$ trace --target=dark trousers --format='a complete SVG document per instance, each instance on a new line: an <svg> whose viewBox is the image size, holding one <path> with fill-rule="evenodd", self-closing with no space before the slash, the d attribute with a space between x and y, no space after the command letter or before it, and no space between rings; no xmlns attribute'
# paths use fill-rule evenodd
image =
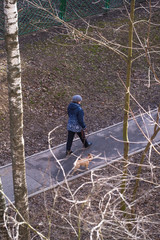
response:
<svg viewBox="0 0 160 240"><path fill-rule="evenodd" d="M75 135L75 132L69 131L68 130L68 134L67 143L66 150L69 151L71 150L72 143ZM85 148L86 147L88 146L88 143L85 137L84 131L80 131L82 132L76 132L79 137L81 140Z"/></svg>

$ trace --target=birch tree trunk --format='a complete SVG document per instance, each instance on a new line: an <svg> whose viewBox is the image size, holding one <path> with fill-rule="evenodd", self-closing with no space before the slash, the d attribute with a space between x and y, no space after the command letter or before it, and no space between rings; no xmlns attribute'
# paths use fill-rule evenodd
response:
<svg viewBox="0 0 160 240"><path fill-rule="evenodd" d="M7 55L7 61L8 71L7 75L8 83L9 107L10 117L10 134L11 150L12 158L13 180L14 189L15 205L16 207L27 222L29 220L28 207L27 189L25 167L24 141L23 136L23 109L22 98L21 75L20 53L19 51L18 28L18 19L17 4L17 0L4 0L5 27L5 40ZM23 225L20 225L20 232L21 238L18 239L29 240L29 231L27 227Z"/></svg>
<svg viewBox="0 0 160 240"><path fill-rule="evenodd" d="M131 78L132 60L132 55L133 37L133 28L134 16L135 4L135 0L131 0L130 16L129 23L129 43L127 65L127 72L126 85L125 102L124 111L123 128L123 132L124 150L124 157L125 163L123 173L122 183L121 188L121 193L123 194L125 190L126 182L127 171L128 161L129 146L128 131L128 120L130 104L130 90ZM122 201L122 209L124 212L126 208L125 203L126 202Z"/></svg>
<svg viewBox="0 0 160 240"><path fill-rule="evenodd" d="M3 191L1 179L1 176L0 178L0 239L4 240L8 240L10 239L8 235L7 231L4 225L4 212L6 207L5 200L5 199L2 193Z"/></svg>

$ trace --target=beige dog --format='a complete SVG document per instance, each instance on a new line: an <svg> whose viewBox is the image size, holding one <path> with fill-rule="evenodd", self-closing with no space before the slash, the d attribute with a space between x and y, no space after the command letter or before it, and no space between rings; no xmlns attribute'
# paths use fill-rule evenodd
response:
<svg viewBox="0 0 160 240"><path fill-rule="evenodd" d="M92 159L93 161L93 155L91 154L87 154L89 155L85 158L79 159L76 161L75 160L73 173L78 170L79 167L80 169L80 166L84 166L87 170L88 169L89 163Z"/></svg>

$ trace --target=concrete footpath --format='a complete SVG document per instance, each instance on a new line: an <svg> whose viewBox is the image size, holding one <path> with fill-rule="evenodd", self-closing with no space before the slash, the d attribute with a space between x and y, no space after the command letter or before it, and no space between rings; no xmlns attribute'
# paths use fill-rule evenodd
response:
<svg viewBox="0 0 160 240"><path fill-rule="evenodd" d="M26 166L27 184L29 197L39 193L56 186L64 181L64 174L68 180L71 180L85 174L92 169L100 168L103 167L113 160L122 159L123 151L123 123L121 122L114 125L103 129L93 133L89 134L87 138L93 143L91 147L87 149L82 148L82 144L79 139L75 139L72 146L73 154L66 158L65 153L66 144L65 143L55 147L51 151L47 150L33 155L26 158ZM155 121L157 114L157 109L147 113L135 117L137 118L129 120L129 136L130 146L129 155L142 151L145 147L147 143L145 135L149 138L152 136L154 129ZM12 165L10 164L0 168L0 174L2 181L4 193L8 196L11 201L14 201L13 189L12 170ZM89 170L81 169L73 174L73 164L78 156L85 157L89 154L87 153L91 153L96 157L89 163ZM154 145L160 143L160 132L159 132L153 142Z"/></svg>

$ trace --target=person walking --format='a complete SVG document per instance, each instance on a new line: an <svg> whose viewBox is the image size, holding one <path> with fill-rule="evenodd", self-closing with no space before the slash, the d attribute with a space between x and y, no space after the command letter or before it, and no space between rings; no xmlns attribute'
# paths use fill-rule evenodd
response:
<svg viewBox="0 0 160 240"><path fill-rule="evenodd" d="M87 141L85 134L86 126L84 120L84 113L82 108L81 107L82 97L79 95L74 95L72 98L72 102L69 104L67 110L69 119L68 120L67 128L68 132L67 142L66 149L66 156L71 154L72 153L71 148L75 133L78 135L82 142L85 148L87 148L92 145L92 143Z"/></svg>

